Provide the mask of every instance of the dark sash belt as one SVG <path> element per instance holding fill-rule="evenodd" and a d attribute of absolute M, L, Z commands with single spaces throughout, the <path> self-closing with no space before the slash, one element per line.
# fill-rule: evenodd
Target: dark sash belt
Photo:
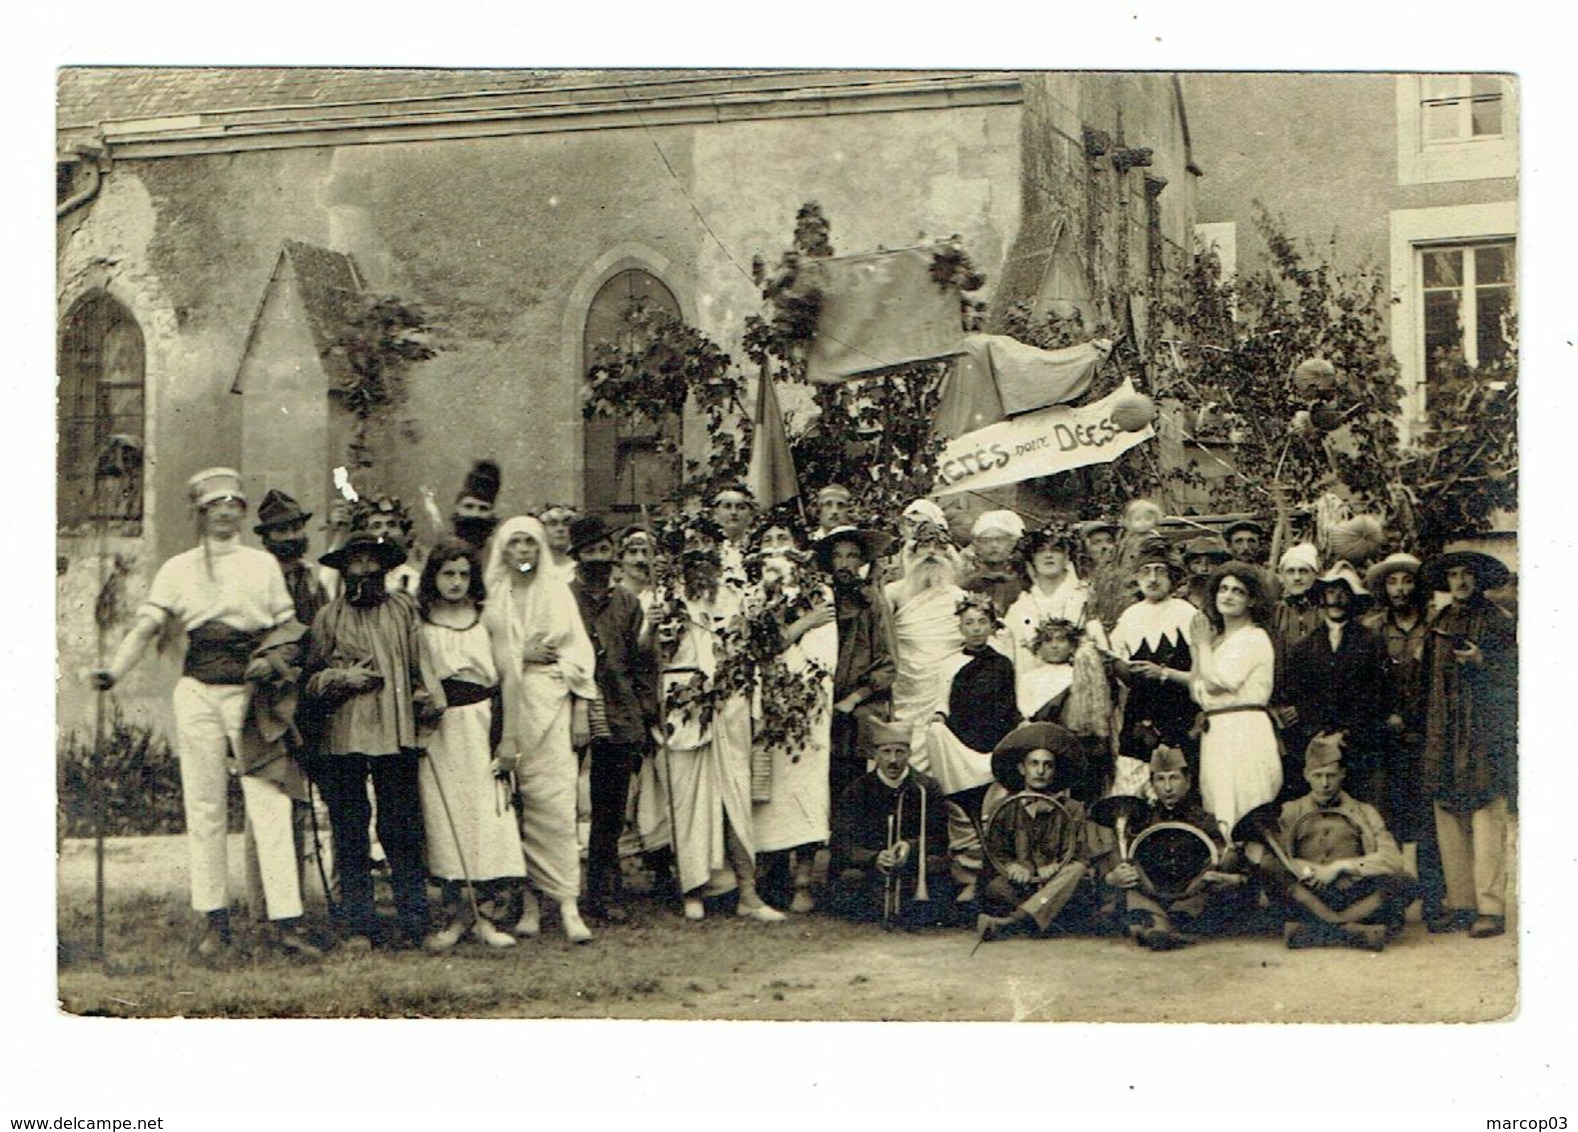
<path fill-rule="evenodd" d="M 209 685 L 240 685 L 245 683 L 245 671 L 252 653 L 266 635 L 267 631 L 252 632 L 240 630 L 215 620 L 191 629 L 182 674 Z"/>
<path fill-rule="evenodd" d="M 472 705 L 489 699 L 494 695 L 495 689 L 477 683 L 456 678 L 448 678 L 441 681 L 446 702 L 449 707 L 460 707 Z"/>

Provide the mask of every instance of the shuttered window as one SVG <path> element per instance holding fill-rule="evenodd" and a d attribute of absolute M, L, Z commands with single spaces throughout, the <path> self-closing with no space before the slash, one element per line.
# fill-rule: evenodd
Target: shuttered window
<path fill-rule="evenodd" d="M 140 535 L 143 515 L 143 478 L 140 459 L 123 459 L 115 453 L 142 453 L 145 427 L 145 358 L 143 333 L 127 309 L 105 293 L 87 295 L 73 306 L 63 322 L 58 360 L 57 522 L 62 533 L 87 533 L 98 519 L 106 521 L 109 533 Z"/>

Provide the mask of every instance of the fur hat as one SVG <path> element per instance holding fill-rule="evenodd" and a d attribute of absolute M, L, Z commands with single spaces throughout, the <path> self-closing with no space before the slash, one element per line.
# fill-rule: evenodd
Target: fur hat
<path fill-rule="evenodd" d="M 456 499 L 473 498 L 491 505 L 495 504 L 501 487 L 501 468 L 495 461 L 484 459 L 475 462 L 466 477 Z"/>

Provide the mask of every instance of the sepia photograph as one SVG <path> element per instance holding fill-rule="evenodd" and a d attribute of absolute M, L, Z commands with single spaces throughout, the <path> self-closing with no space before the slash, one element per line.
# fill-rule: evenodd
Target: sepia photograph
<path fill-rule="evenodd" d="M 1513 73 L 930 69 L 64 66 L 56 72 L 56 991 L 64 1015 L 128 1018 L 425 1018 L 959 1022 L 1495 1023 L 1519 1011 L 1519 78 Z"/>

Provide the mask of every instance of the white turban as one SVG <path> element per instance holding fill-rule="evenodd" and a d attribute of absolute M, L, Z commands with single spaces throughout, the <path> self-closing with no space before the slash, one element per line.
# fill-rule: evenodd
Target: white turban
<path fill-rule="evenodd" d="M 944 530 L 948 530 L 948 524 L 944 513 L 938 504 L 929 499 L 923 498 L 912 502 L 905 507 L 901 516 L 906 519 L 915 518 L 931 522 Z"/>
<path fill-rule="evenodd" d="M 1007 534 L 1016 540 L 1023 536 L 1025 528 L 1023 520 L 1017 513 L 1007 510 L 995 510 L 982 513 L 974 523 L 972 530 L 972 538 L 978 538 L 984 534 L 995 533 Z"/>
<path fill-rule="evenodd" d="M 1294 545 L 1283 554 L 1279 562 L 1279 571 L 1298 566 L 1305 566 L 1313 572 L 1319 572 L 1319 560 L 1317 548 L 1312 544 L 1306 542 Z"/>

